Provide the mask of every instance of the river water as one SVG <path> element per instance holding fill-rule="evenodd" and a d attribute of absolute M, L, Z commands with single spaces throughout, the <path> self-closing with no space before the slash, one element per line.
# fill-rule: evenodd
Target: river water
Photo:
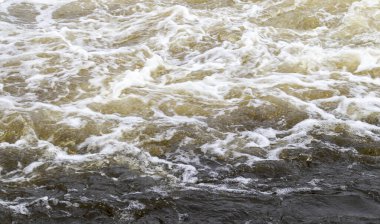
<path fill-rule="evenodd" d="M 50 0 L 0 0 L 0 213 L 1 223 L 356 223 L 380 223 L 380 0 L 374 0 Z"/>

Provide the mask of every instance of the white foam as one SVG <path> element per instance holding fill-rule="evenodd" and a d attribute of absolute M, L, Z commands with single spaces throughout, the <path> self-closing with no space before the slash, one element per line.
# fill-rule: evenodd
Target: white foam
<path fill-rule="evenodd" d="M 14 212 L 19 214 L 26 215 L 30 214 L 30 213 L 26 206 L 28 205 L 26 203 L 22 203 L 22 204 L 15 205 L 11 205 L 8 207 L 14 211 Z"/>
<path fill-rule="evenodd" d="M 24 168 L 23 171 L 25 174 L 29 174 L 30 173 L 36 168 L 44 164 L 44 162 L 40 162 L 36 161 L 38 162 L 33 162 Z"/>
<path fill-rule="evenodd" d="M 69 117 L 67 118 L 66 118 L 60 122 L 58 123 L 62 124 L 66 124 L 70 126 L 76 128 L 80 128 L 82 127 L 87 123 L 80 118 L 76 117 Z"/>
<path fill-rule="evenodd" d="M 321 191 L 322 189 L 318 187 L 309 188 L 307 187 L 300 187 L 298 188 L 287 188 L 277 189 L 276 192 L 278 195 L 284 195 L 289 194 L 295 192 L 304 192 L 317 191 Z"/>
<path fill-rule="evenodd" d="M 230 182 L 235 183 L 240 183 L 244 185 L 246 185 L 254 181 L 258 181 L 257 180 L 249 178 L 240 177 L 237 177 L 233 178 L 228 178 L 223 180 L 228 183 Z"/>
<path fill-rule="evenodd" d="M 234 138 L 236 134 L 230 133 L 229 132 L 225 138 L 226 139 L 219 139 L 212 143 L 207 143 L 201 146 L 201 150 L 205 153 L 210 153 L 217 156 L 221 156 L 225 155 L 228 150 L 229 150 L 228 145 L 236 138 Z"/>
<path fill-rule="evenodd" d="M 0 204 L 3 205 L 7 207 L 17 214 L 27 215 L 30 214 L 29 210 L 27 208 L 28 203 L 19 203 L 16 201 L 13 202 L 5 201 L 0 200 Z"/>
<path fill-rule="evenodd" d="M 250 142 L 245 145 L 245 147 L 262 147 L 260 148 L 266 147 L 270 145 L 270 140 L 264 136 L 258 133 L 254 132 L 250 132 L 246 131 L 247 132 L 241 132 L 242 136 L 246 137 L 251 140 Z"/>
<path fill-rule="evenodd" d="M 234 1 L 234 6 L 218 7 L 212 9 L 192 8 L 192 4 L 180 5 L 167 1 L 142 2 L 121 5 L 117 10 L 126 10 L 124 15 L 118 15 L 108 7 L 109 2 L 103 1 L 96 5 L 96 12 L 89 16 L 56 20 L 52 16 L 54 11 L 74 0 L 1 0 L 0 10 L 4 19 L 0 24 L 1 31 L 0 46 L 0 92 L 0 108 L 5 117 L 13 113 L 23 114 L 26 130 L 15 143 L 0 143 L 0 148 L 13 147 L 17 150 L 32 147 L 44 149 L 45 153 L 36 161 L 32 162 L 21 170 L 28 178 L 15 174 L 6 181 L 27 180 L 46 160 L 52 163 L 62 164 L 101 160 L 117 154 L 123 155 L 128 161 L 151 175 L 161 174 L 180 182 L 190 184 L 198 182 L 199 167 L 208 168 L 200 158 L 221 159 L 234 165 L 237 158 L 250 166 L 261 159 L 278 160 L 282 149 L 307 148 L 315 139 L 309 133 L 316 130 L 334 136 L 336 125 L 344 125 L 351 134 L 378 141 L 380 132 L 378 125 L 366 123 L 368 118 L 380 112 L 379 94 L 380 80 L 374 73 L 380 66 L 380 53 L 376 29 L 379 1 L 362 0 L 354 2 L 346 12 L 328 12 L 324 8 L 319 11 L 318 17 L 323 26 L 309 30 L 299 30 L 259 24 L 267 24 L 277 12 L 279 16 L 294 12 L 308 1 L 300 0 L 283 7 L 282 2 L 264 1 Z M 277 130 L 273 127 L 261 127 L 243 132 L 208 128 L 208 121 L 224 114 L 238 110 L 242 104 L 258 110 L 273 105 L 266 97 L 282 101 L 296 110 L 303 112 L 308 118 L 285 130 Z M 81 131 L 91 122 L 110 125 L 107 131 L 89 136 L 76 147 L 89 153 L 73 155 L 45 139 L 38 139 L 38 133 L 33 133 L 33 113 L 40 110 L 47 110 L 57 113 L 60 117 L 54 125 Z M 140 138 L 146 127 L 151 124 L 158 128 L 170 126 L 169 130 L 159 130 L 157 134 L 143 136 L 152 141 L 168 141 L 175 137 L 179 127 L 192 126 L 207 130 L 204 134 L 213 139 L 199 146 L 201 153 L 191 147 L 198 140 L 185 136 L 178 149 L 166 158 L 153 157 L 143 147 Z M 120 114 L 106 114 L 94 109 L 90 106 L 127 99 L 130 95 L 144 102 L 153 115 L 124 116 Z M 178 106 L 188 101 L 209 106 L 208 117 L 195 115 L 182 116 L 162 110 L 161 105 L 169 101 Z M 33 4 L 38 13 L 35 23 L 26 23 L 7 15 L 9 6 L 24 2 Z M 332 94 L 309 100 L 302 93 L 316 90 L 325 91 Z M 263 156 L 249 155 L 248 148 L 256 148 L 263 151 Z M 125 140 L 124 135 L 133 132 L 141 133 L 134 139 Z M 341 22 L 331 29 L 328 23 L 334 20 Z M 354 29 L 359 21 L 363 23 L 358 33 Z M 164 74 L 154 74 L 160 68 L 165 68 Z M 232 181 L 248 184 L 247 180 L 237 179 Z M 232 91 L 238 92 L 235 97 L 228 98 Z M 45 72 L 51 68 L 56 68 L 56 72 Z M 12 76 L 14 82 L 6 82 Z M 217 176 L 217 171 L 210 175 Z"/>

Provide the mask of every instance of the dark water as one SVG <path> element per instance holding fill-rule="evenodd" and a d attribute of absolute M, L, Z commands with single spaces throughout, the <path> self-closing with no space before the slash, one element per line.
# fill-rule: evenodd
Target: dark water
<path fill-rule="evenodd" d="M 99 169 L 78 170 L 68 167 L 62 167 L 42 174 L 39 178 L 27 183 L 1 184 L 1 198 L 11 201 L 16 200 L 21 203 L 31 212 L 27 215 L 16 214 L 10 209 L 1 205 L 1 223 L 380 223 L 380 170 L 379 159 L 368 156 L 358 156 L 331 151 L 325 148 L 314 148 L 312 154 L 312 161 L 307 162 L 298 154 L 291 155 L 283 161 L 269 161 L 258 163 L 251 167 L 243 166 L 225 173 L 222 178 L 238 176 L 256 179 L 253 183 L 248 184 L 242 189 L 232 183 L 230 187 L 235 187 L 241 191 L 225 191 L 204 185 L 220 184 L 221 179 L 210 179 L 206 177 L 197 184 L 190 184 L 183 187 L 173 186 L 169 183 L 146 176 L 122 166 L 106 166 Z M 134 202 L 146 205 L 142 207 Z"/>

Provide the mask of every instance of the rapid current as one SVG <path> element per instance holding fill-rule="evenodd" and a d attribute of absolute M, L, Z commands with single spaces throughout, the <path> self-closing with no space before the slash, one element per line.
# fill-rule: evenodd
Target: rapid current
<path fill-rule="evenodd" d="M 0 223 L 248 223 L 380 223 L 380 0 L 57 0 L 0 0 Z"/>

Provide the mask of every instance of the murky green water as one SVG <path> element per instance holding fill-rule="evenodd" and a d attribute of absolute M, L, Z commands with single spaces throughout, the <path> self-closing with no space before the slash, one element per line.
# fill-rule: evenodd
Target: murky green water
<path fill-rule="evenodd" d="M 380 0 L 337 0 L 333 1 L 297 0 L 182 0 L 178 1 L 160 0 L 0 0 L 0 218 L 6 223 L 380 223 Z"/>

